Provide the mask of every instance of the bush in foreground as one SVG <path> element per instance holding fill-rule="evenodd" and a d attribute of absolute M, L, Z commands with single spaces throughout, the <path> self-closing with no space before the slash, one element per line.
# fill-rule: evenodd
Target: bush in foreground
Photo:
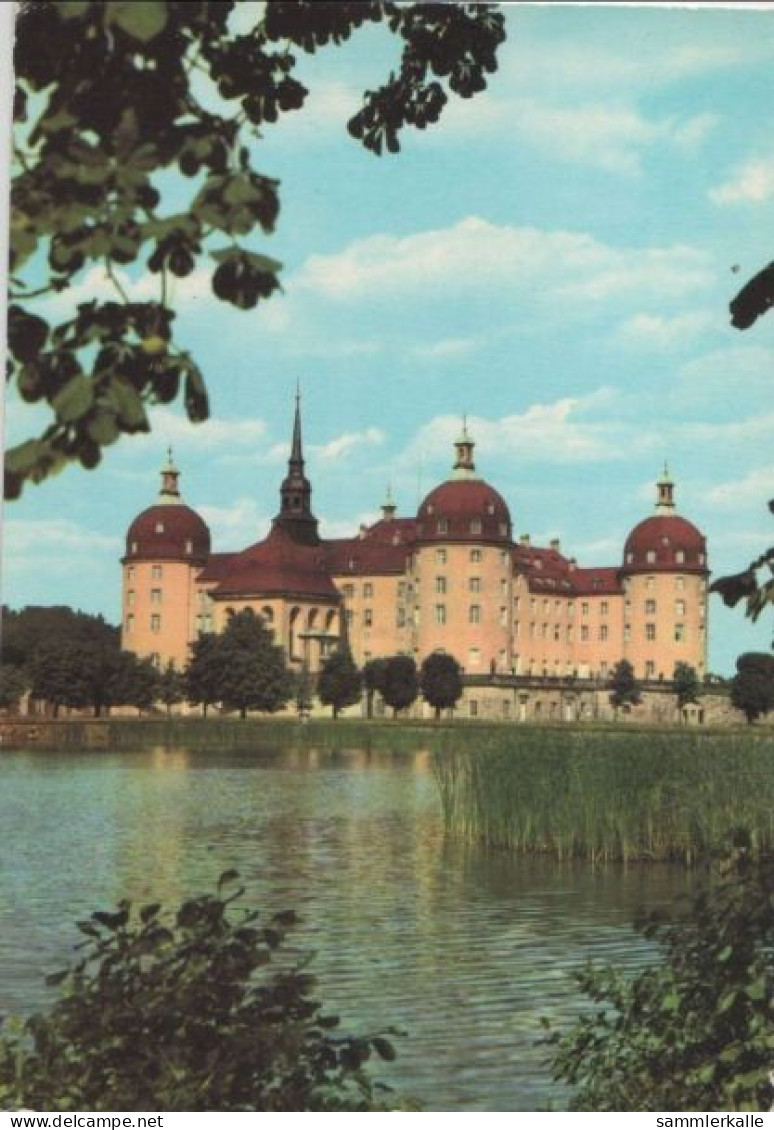
<path fill-rule="evenodd" d="M 663 964 L 647 968 L 633 978 L 617 970 L 588 968 L 577 981 L 594 1006 L 569 1032 L 552 1034 L 554 1077 L 577 1087 L 571 1109 L 593 1111 L 769 1111 L 774 1095 L 768 1076 L 774 1063 L 774 855 L 752 856 L 748 835 L 740 834 L 732 854 L 721 863 L 721 875 L 694 898 L 686 917 L 667 924 L 653 916 L 640 929 L 662 947 Z"/>
<path fill-rule="evenodd" d="M 77 925 L 85 937 L 79 962 L 48 980 L 63 987 L 61 997 L 48 1013 L 31 1016 L 19 1032 L 0 1028 L 0 1108 L 112 1111 L 361 1111 L 387 1109 L 377 1103 L 387 1089 L 372 1082 L 364 1067 L 374 1053 L 386 1061 L 395 1058 L 391 1043 L 381 1035 L 359 1037 L 337 1034 L 338 1018 L 325 1013 L 313 996 L 314 980 L 301 966 L 273 961 L 294 918 L 291 912 L 276 915 L 262 927 L 256 913 L 238 912 L 230 906 L 242 892 L 223 894 L 237 874 L 229 871 L 222 876 L 215 894 L 186 900 L 167 925 L 157 904 L 142 907 L 135 915 L 128 902 L 121 902 L 116 913 L 97 912 Z"/>

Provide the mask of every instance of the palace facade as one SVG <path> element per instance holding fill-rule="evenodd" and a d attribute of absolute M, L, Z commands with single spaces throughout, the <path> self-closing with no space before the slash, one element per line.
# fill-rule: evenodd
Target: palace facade
<path fill-rule="evenodd" d="M 178 471 L 170 457 L 162 471 L 160 496 L 129 525 L 123 566 L 122 646 L 163 665 L 186 666 L 191 642 L 202 632 L 220 631 L 233 612 L 250 607 L 270 627 L 292 666 L 317 671 L 325 656 L 346 640 L 357 663 L 397 653 L 412 655 L 419 663 L 434 650 L 453 654 L 469 676 L 604 679 L 621 658 L 629 659 L 641 680 L 671 680 L 676 662 L 690 663 L 702 677 L 706 672 L 708 563 L 705 536 L 675 508 L 674 484 L 666 470 L 657 483 L 655 511 L 637 524 L 625 539 L 618 564 L 585 567 L 562 551 L 559 541 L 536 547 L 527 536 L 514 537 L 510 512 L 504 498 L 476 472 L 473 441 L 465 427 L 456 443 L 450 477 L 426 495 L 414 517 L 400 517 L 389 494 L 377 522 L 344 539 L 321 539 L 312 507 L 312 487 L 305 473 L 299 404 L 297 399 L 288 469 L 280 488 L 280 508 L 266 537 L 235 553 L 213 552 L 208 525 L 180 496 Z"/>

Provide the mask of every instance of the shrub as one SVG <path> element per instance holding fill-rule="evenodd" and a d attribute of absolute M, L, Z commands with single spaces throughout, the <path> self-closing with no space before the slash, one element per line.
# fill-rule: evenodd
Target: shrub
<path fill-rule="evenodd" d="M 664 964 L 647 968 L 632 979 L 618 970 L 589 968 L 576 979 L 594 1006 L 567 1034 L 554 1033 L 549 1041 L 554 1047 L 552 1064 L 555 1077 L 578 1087 L 572 1109 L 599 1111 L 769 1111 L 774 1093 L 768 1077 L 774 1058 L 774 855 L 754 857 L 745 833 L 722 864 L 720 878 L 697 895 L 685 917 L 666 924 L 653 915 L 640 929 L 661 946 Z"/>
<path fill-rule="evenodd" d="M 223 890 L 237 878 L 233 871 L 223 874 L 215 894 L 185 900 L 167 925 L 158 905 L 143 906 L 136 914 L 125 900 L 115 913 L 96 912 L 77 926 L 85 938 L 79 962 L 47 980 L 63 987 L 62 995 L 49 1012 L 30 1017 L 18 1031 L 6 1022 L 0 1030 L 0 1108 L 112 1111 L 361 1111 L 386 1108 L 375 1105 L 381 1085 L 373 1083 L 363 1068 L 374 1052 L 384 1060 L 394 1059 L 393 1045 L 382 1035 L 352 1036 L 337 1034 L 338 1018 L 325 1013 L 313 996 L 314 980 L 304 966 L 276 960 L 286 931 L 294 922 L 292 913 L 276 914 L 262 927 L 255 912 L 237 912 L 231 905 L 242 890 L 225 897 Z"/>

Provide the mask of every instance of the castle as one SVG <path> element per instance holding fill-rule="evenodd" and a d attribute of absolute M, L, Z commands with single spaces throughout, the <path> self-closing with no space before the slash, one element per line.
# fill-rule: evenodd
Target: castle
<path fill-rule="evenodd" d="M 234 554 L 213 552 L 208 525 L 180 496 L 178 471 L 170 457 L 161 474 L 161 490 L 157 501 L 133 520 L 127 534 L 123 570 L 122 646 L 162 665 L 186 666 L 190 643 L 202 632 L 220 631 L 233 612 L 250 607 L 270 627 L 292 666 L 315 671 L 344 638 L 359 666 L 369 659 L 404 652 L 420 662 L 435 650 L 452 654 L 475 683 L 517 676 L 540 680 L 604 680 L 620 658 L 629 659 L 639 680 L 670 680 L 677 662 L 689 663 L 702 678 L 707 670 L 707 562 L 705 537 L 676 510 L 673 483 L 666 470 L 658 482 L 655 512 L 638 523 L 627 536 L 619 565 L 584 567 L 562 553 L 559 542 L 534 547 L 526 535 L 514 540 L 510 512 L 502 496 L 476 473 L 473 440 L 462 427 L 450 476 L 426 495 L 414 517 L 399 517 L 389 492 L 379 520 L 347 539 L 321 539 L 312 507 L 312 488 L 305 472 L 298 396 L 287 473 L 280 487 L 280 506 L 267 537 Z"/>

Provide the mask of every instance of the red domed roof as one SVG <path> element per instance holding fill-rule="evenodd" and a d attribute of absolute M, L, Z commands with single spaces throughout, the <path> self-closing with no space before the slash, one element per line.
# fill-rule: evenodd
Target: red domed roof
<path fill-rule="evenodd" d="M 339 596 L 328 571 L 323 545 L 310 546 L 295 542 L 281 527 L 274 527 L 266 539 L 232 556 L 225 568 L 220 583 L 215 591 L 217 597 L 232 596 L 281 595 L 340 600 Z"/>
<path fill-rule="evenodd" d="M 418 541 L 463 541 L 508 543 L 511 535 L 511 524 L 509 510 L 501 495 L 485 481 L 473 478 L 460 478 L 444 482 L 429 493 L 419 507 L 416 532 Z"/>
<path fill-rule="evenodd" d="M 692 523 L 676 514 L 657 514 L 642 520 L 629 534 L 624 547 L 623 571 L 669 571 L 706 572 L 706 539 Z"/>
<path fill-rule="evenodd" d="M 131 524 L 127 533 L 126 559 L 177 559 L 203 562 L 210 554 L 210 532 L 205 522 L 196 512 L 185 504 L 165 502 L 150 507 L 141 513 Z"/>

